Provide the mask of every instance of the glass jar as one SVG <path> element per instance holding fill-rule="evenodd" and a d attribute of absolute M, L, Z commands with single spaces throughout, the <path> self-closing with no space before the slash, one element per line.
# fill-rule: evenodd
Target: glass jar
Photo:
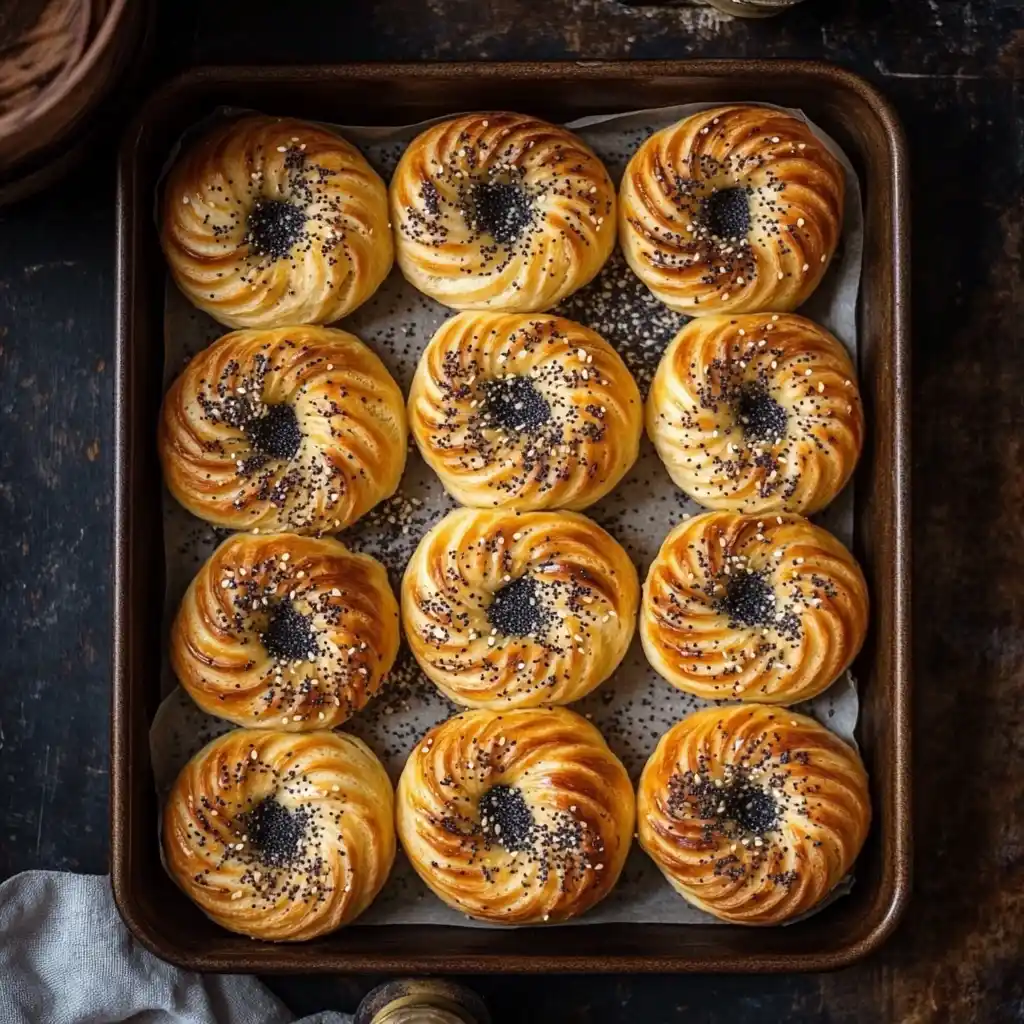
<path fill-rule="evenodd" d="M 671 7 L 707 5 L 734 16 L 743 17 L 769 17 L 783 12 L 803 1 L 801 0 L 620 0 L 624 5 L 632 7 Z"/>
<path fill-rule="evenodd" d="M 389 982 L 376 988 L 365 997 L 356 1012 L 354 1024 L 490 1024 L 491 1019 L 485 1006 L 476 994 L 461 986 L 436 979 L 408 979 Z"/>
<path fill-rule="evenodd" d="M 702 0 L 700 1 L 725 13 L 740 17 L 769 17 L 781 13 L 797 5 L 803 0 Z"/>

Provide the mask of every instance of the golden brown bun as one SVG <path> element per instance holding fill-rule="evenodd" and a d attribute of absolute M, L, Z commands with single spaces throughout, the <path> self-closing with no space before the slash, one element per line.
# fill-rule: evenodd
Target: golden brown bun
<path fill-rule="evenodd" d="M 649 137 L 628 164 L 620 190 L 619 231 L 622 248 L 632 269 L 660 300 L 675 310 L 694 315 L 792 310 L 802 304 L 817 287 L 834 253 L 842 226 L 845 187 L 842 167 L 804 121 L 782 111 L 753 106 L 728 106 L 701 111 Z"/>
<path fill-rule="evenodd" d="M 386 881 L 394 859 L 393 790 L 383 766 L 361 740 L 341 733 L 313 732 L 299 735 L 277 731 L 237 729 L 212 741 L 185 766 L 171 790 L 163 817 L 163 847 L 167 868 L 179 886 L 211 919 L 231 931 L 271 941 L 300 941 L 315 938 L 349 923 L 369 906 Z"/>
<path fill-rule="evenodd" d="M 638 840 L 676 890 L 691 904 L 727 922 L 751 925 L 778 925 L 817 906 L 849 871 L 864 842 L 872 818 L 867 777 L 861 760 L 852 748 L 808 716 L 758 705 L 708 707 L 678 722 L 662 738 L 642 773 L 637 796 Z"/>
<path fill-rule="evenodd" d="M 527 312 L 550 309 L 572 292 L 591 281 L 611 253 L 615 240 L 615 188 L 602 163 L 585 143 L 566 129 L 521 114 L 484 112 L 464 115 L 428 128 L 407 148 L 390 183 L 390 198 L 398 264 L 406 278 L 421 291 L 451 308 Z"/>
<path fill-rule="evenodd" d="M 340 541 L 281 534 L 265 536 L 237 535 L 221 544 L 190 584 L 171 629 L 170 656 L 174 673 L 196 703 L 208 713 L 247 727 L 270 727 L 293 731 L 334 728 L 347 720 L 378 691 L 397 654 L 399 643 L 399 611 L 383 566 L 370 556 L 349 551 Z"/>
<path fill-rule="evenodd" d="M 343 331 L 312 326 L 298 326 L 265 331 L 239 331 L 225 336 L 195 357 L 169 389 L 163 404 L 158 442 L 165 480 L 173 496 L 190 512 L 214 524 L 238 530 L 283 531 L 307 534 L 332 533 L 347 526 L 396 490 L 404 468 L 407 430 L 403 395 L 378 357 L 354 336 Z"/>
<path fill-rule="evenodd" d="M 424 350 L 410 392 L 408 409 L 411 431 L 424 458 L 459 503 L 475 507 L 502 507 L 519 510 L 558 508 L 583 509 L 613 490 L 636 459 L 642 427 L 642 404 L 636 384 L 620 357 L 599 335 L 570 320 L 543 314 L 484 313 L 461 313 L 441 326 Z"/>
<path fill-rule="evenodd" d="M 453 701 L 469 707 L 507 708 L 569 703 L 584 697 L 615 670 L 628 648 L 634 630 L 639 591 L 636 571 L 626 552 L 609 534 L 581 514 L 562 512 L 522 513 L 457 509 L 432 528 L 422 540 L 407 567 L 402 586 L 402 616 L 410 648 L 426 675 Z"/>
<path fill-rule="evenodd" d="M 787 705 L 810 699 L 828 688 L 851 663 L 863 644 L 867 628 L 869 601 L 865 578 L 850 552 L 828 532 L 796 515 L 755 516 L 713 511 L 684 521 L 669 534 L 650 568 L 643 590 L 640 627 L 644 649 L 651 666 L 675 687 L 708 700 L 735 699 Z"/>
<path fill-rule="evenodd" d="M 845 348 L 828 331 L 793 313 L 703 317 L 687 324 L 667 348 L 653 381 L 646 409 L 647 431 L 676 485 L 705 507 L 762 513 L 785 510 L 809 515 L 830 503 L 852 476 L 864 439 L 864 416 L 853 367 Z"/>
<path fill-rule="evenodd" d="M 387 276 L 394 259 L 385 185 L 356 148 L 333 132 L 305 122 L 254 115 L 221 125 L 188 149 L 172 168 L 165 187 L 161 241 L 173 278 L 192 303 L 229 327 L 274 327 L 297 323 L 328 323 L 347 315 L 371 296 Z"/>
<path fill-rule="evenodd" d="M 578 916 L 604 898 L 616 883 L 629 850 L 634 826 L 634 797 L 628 775 L 597 729 L 576 713 L 560 708 L 497 712 L 482 710 L 465 712 L 435 727 L 411 753 L 398 785 L 397 828 L 402 847 L 420 877 L 449 906 L 476 919 L 503 924 L 557 923 Z"/>

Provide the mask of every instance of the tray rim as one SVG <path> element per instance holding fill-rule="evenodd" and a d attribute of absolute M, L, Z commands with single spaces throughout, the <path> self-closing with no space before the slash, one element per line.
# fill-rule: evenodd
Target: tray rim
<path fill-rule="evenodd" d="M 906 139 L 894 107 L 870 82 L 855 73 L 828 62 L 781 59 L 688 59 L 680 60 L 603 60 L 420 62 L 348 62 L 340 64 L 196 67 L 167 81 L 148 97 L 126 130 L 118 155 L 117 196 L 113 562 L 113 617 L 111 729 L 111 881 L 116 906 L 129 931 L 148 951 L 185 969 L 202 971 L 293 972 L 462 972 L 685 973 L 700 972 L 759 973 L 832 970 L 848 966 L 876 951 L 896 929 L 910 899 L 912 862 L 911 745 L 909 410 L 910 378 L 909 307 L 909 177 Z M 130 794 L 129 762 L 132 698 L 127 642 L 131 494 L 129 466 L 132 395 L 127 372 L 132 330 L 130 298 L 134 291 L 133 224 L 138 211 L 131 179 L 134 148 L 152 111 L 183 93 L 226 85 L 283 81 L 383 81 L 404 75 L 451 80 L 460 77 L 561 79 L 569 76 L 598 80 L 616 77 L 738 80 L 763 75 L 798 77 L 852 94 L 867 106 L 886 138 L 892 204 L 890 364 L 892 368 L 891 448 L 893 579 L 891 622 L 892 679 L 891 736 L 892 775 L 885 788 L 895 812 L 883 857 L 892 869 L 866 915 L 867 926 L 848 944 L 818 952 L 619 954 L 402 954 L 369 952 L 304 955 L 302 945 L 256 945 L 243 957 L 177 947 L 169 950 L 167 940 L 138 915 L 132 892 L 128 824 L 123 811 Z"/>

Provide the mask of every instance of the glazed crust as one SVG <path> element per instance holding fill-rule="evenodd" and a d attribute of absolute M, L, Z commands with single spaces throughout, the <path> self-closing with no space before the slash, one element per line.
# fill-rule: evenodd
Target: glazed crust
<path fill-rule="evenodd" d="M 360 739 L 334 732 L 287 733 L 279 731 L 235 729 L 211 742 L 185 766 L 174 785 L 163 813 L 163 844 L 166 866 L 179 886 L 211 918 L 226 929 L 263 940 L 296 941 L 312 939 L 349 923 L 369 906 L 386 881 L 394 859 L 393 791 L 383 766 Z"/>
<path fill-rule="evenodd" d="M 196 703 L 208 713 L 244 726 L 297 731 L 334 728 L 362 708 L 380 687 L 397 654 L 399 643 L 399 610 L 384 567 L 370 556 L 351 552 L 337 540 L 278 534 L 266 536 L 236 535 L 223 542 L 196 575 L 185 595 L 171 629 L 170 656 L 174 673 Z"/>
<path fill-rule="evenodd" d="M 872 816 L 866 771 L 856 751 L 808 716 L 758 705 L 709 707 L 684 718 L 663 736 L 641 775 L 637 800 L 639 841 L 678 893 L 695 906 L 727 922 L 750 925 L 779 925 L 816 907 L 848 873 L 865 840 Z"/>
<path fill-rule="evenodd" d="M 637 386 L 620 357 L 599 335 L 568 319 L 541 314 L 462 313 L 442 325 L 424 350 L 409 395 L 408 412 L 411 432 L 424 458 L 458 502 L 471 507 L 528 510 L 551 508 L 583 509 L 611 491 L 636 461 L 644 414 Z"/>
<path fill-rule="evenodd" d="M 631 268 L 662 302 L 674 309 L 692 315 L 794 310 L 817 288 L 834 254 L 842 226 L 845 187 L 842 167 L 804 121 L 782 111 L 753 106 L 729 106 L 700 111 L 650 136 L 628 164 L 620 189 L 619 218 L 620 242 Z"/>
<path fill-rule="evenodd" d="M 690 322 L 669 345 L 656 372 L 646 407 L 647 432 L 676 485 L 705 507 L 762 513 L 784 510 L 809 515 L 827 506 L 851 478 L 864 444 L 864 414 L 851 359 L 840 342 L 813 322 L 791 313 L 704 317 Z"/>
<path fill-rule="evenodd" d="M 633 634 L 639 593 L 636 571 L 625 551 L 609 534 L 581 514 L 562 512 L 522 513 L 460 509 L 449 514 L 423 538 L 408 565 L 402 585 L 402 615 L 411 650 L 427 676 L 453 701 L 471 707 L 506 708 L 569 703 L 584 697 L 614 671 L 625 654 Z"/>
<path fill-rule="evenodd" d="M 192 303 L 229 327 L 275 327 L 298 323 L 329 323 L 346 316 L 370 297 L 387 276 L 394 258 L 385 185 L 357 149 L 337 134 L 306 122 L 252 115 L 222 124 L 186 150 L 171 170 L 164 190 L 161 241 L 173 279 Z"/>
<path fill-rule="evenodd" d="M 166 484 L 176 500 L 192 513 L 216 525 L 238 530 L 285 531 L 306 534 L 332 533 L 347 526 L 396 490 L 405 465 L 407 428 L 403 395 L 378 357 L 356 337 L 343 331 L 309 325 L 269 330 L 241 331 L 226 335 L 193 358 L 165 395 L 157 440 Z"/>
<path fill-rule="evenodd" d="M 557 923 L 578 916 L 605 897 L 617 881 L 630 846 L 634 824 L 634 797 L 627 773 L 594 726 L 567 708 L 521 710 L 499 713 L 483 710 L 465 712 L 435 727 L 413 751 L 398 783 L 397 827 L 402 846 L 421 879 L 449 906 L 476 919 L 503 924 Z"/>
<path fill-rule="evenodd" d="M 755 516 L 713 511 L 684 521 L 669 534 L 650 568 L 643 590 L 639 629 L 645 652 L 652 667 L 675 687 L 708 700 L 735 699 L 787 705 L 812 698 L 829 687 L 851 663 L 862 646 L 867 629 L 869 606 L 867 586 L 861 569 L 847 549 L 828 532 L 796 515 Z"/>
<path fill-rule="evenodd" d="M 406 278 L 421 291 L 451 308 L 519 312 L 546 311 L 595 277 L 615 245 L 615 189 L 603 164 L 583 141 L 564 128 L 523 115 L 505 112 L 467 114 L 429 127 L 408 146 L 392 178 L 390 198 L 398 264 Z"/>

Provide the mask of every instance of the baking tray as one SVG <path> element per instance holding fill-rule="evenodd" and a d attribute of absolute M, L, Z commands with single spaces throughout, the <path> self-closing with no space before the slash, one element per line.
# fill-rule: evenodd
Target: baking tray
<path fill-rule="evenodd" d="M 149 100 L 127 133 L 119 161 L 117 294 L 111 847 L 113 895 L 130 931 L 157 956 L 192 970 L 241 972 L 624 972 L 821 970 L 846 966 L 878 947 L 894 929 L 909 897 L 911 858 L 909 471 L 908 183 L 904 137 L 890 104 L 865 81 L 837 67 L 804 61 L 727 61 L 378 64 L 308 67 L 198 69 L 168 84 Z M 800 108 L 839 142 L 853 161 L 864 190 L 866 239 L 859 306 L 860 379 L 870 431 L 856 479 L 854 550 L 864 566 L 874 600 L 868 641 L 853 668 L 862 688 L 857 736 L 871 779 L 875 817 L 851 894 L 804 921 L 785 927 L 750 929 L 726 925 L 630 925 L 498 930 L 430 926 L 374 927 L 356 925 L 308 944 L 263 945 L 215 926 L 176 888 L 161 866 L 148 731 L 159 697 L 164 568 L 160 475 L 154 440 L 162 387 L 164 267 L 153 217 L 155 185 L 172 145 L 186 128 L 222 104 L 339 123 L 398 125 L 468 109 L 513 109 L 557 120 L 691 102 L 761 101 Z"/>

